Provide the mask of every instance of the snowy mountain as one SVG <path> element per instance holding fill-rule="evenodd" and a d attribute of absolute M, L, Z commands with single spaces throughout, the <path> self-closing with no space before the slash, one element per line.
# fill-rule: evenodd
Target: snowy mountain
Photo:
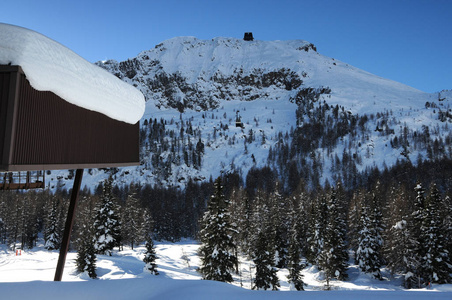
<path fill-rule="evenodd" d="M 189 37 L 180 37 L 163 42 L 151 50 L 142 52 L 135 58 L 119 63 L 111 60 L 103 63 L 105 68 L 120 78 L 136 86 L 159 107 L 185 107 L 198 110 L 216 108 L 222 100 L 275 100 L 292 97 L 301 89 L 309 87 L 315 88 L 327 86 L 332 89 L 330 104 L 341 104 L 348 107 L 355 113 L 369 112 L 367 101 L 373 101 L 377 111 L 390 107 L 408 107 L 408 105 L 424 105 L 426 94 L 401 84 L 375 76 L 332 58 L 326 57 L 316 52 L 316 47 L 310 43 L 301 40 L 285 41 L 247 41 L 229 38 L 217 38 L 207 41 Z"/>
<path fill-rule="evenodd" d="M 321 55 L 313 44 L 301 40 L 279 41 L 245 41 L 240 39 L 219 37 L 211 40 L 200 40 L 194 37 L 178 37 L 163 42 L 152 49 L 141 52 L 138 56 L 122 62 L 111 60 L 95 63 L 141 91 L 147 100 L 145 113 L 141 121 L 141 166 L 114 170 L 117 183 L 135 182 L 184 187 L 188 180 L 205 181 L 227 172 L 239 172 L 244 178 L 251 168 L 271 167 L 286 185 L 290 182 L 289 165 L 294 163 L 299 175 L 307 168 L 315 170 L 318 174 L 302 174 L 311 184 L 335 179 L 346 155 L 353 157 L 354 170 L 360 172 L 373 167 L 384 168 L 402 160 L 418 161 L 452 156 L 450 147 L 451 135 L 448 127 L 452 119 L 451 109 L 452 91 L 429 94 L 396 82 L 379 77 L 332 58 Z M 103 170 L 90 170 L 84 180 L 87 185 L 94 185 L 107 176 Z M 49 186 L 56 186 L 57 176 L 68 177 L 61 172 L 53 172 L 49 181 Z M 434 150 L 435 139 L 440 145 Z"/>

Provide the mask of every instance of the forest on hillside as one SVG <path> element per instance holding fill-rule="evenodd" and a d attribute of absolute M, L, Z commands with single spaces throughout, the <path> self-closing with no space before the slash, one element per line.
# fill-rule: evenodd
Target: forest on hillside
<path fill-rule="evenodd" d="M 379 269 L 385 266 L 395 273 L 404 274 L 411 272 L 406 262 L 407 255 L 421 243 L 406 241 L 421 236 L 426 247 L 432 247 L 445 262 L 451 262 L 452 244 L 452 208 L 451 193 L 452 165 L 450 160 L 445 159 L 432 162 L 424 162 L 416 166 L 407 162 L 382 171 L 375 170 L 361 175 L 367 178 L 356 181 L 362 185 L 350 190 L 345 189 L 341 179 L 332 185 L 328 183 L 311 190 L 301 178 L 295 188 L 285 189 L 270 167 L 252 169 L 244 179 L 237 172 L 220 177 L 225 196 L 230 202 L 229 212 L 237 231 L 233 236 L 239 252 L 253 258 L 263 231 L 270 252 L 274 253 L 274 266 L 280 268 L 289 266 L 289 253 L 295 235 L 301 256 L 307 264 L 317 265 L 320 269 L 327 268 L 321 260 L 330 231 L 329 226 L 339 226 L 340 247 L 346 257 L 341 275 L 331 277 L 345 279 L 344 271 L 349 263 L 349 256 L 359 264 L 359 254 L 364 242 L 375 256 L 371 262 L 375 276 L 379 276 Z M 158 240 L 177 241 L 184 237 L 198 239 L 202 218 L 205 213 L 214 190 L 213 180 L 201 183 L 190 181 L 185 190 L 134 185 L 120 186 L 112 184 L 111 178 L 95 188 L 93 193 L 86 189 L 81 192 L 71 243 L 72 250 L 79 249 L 87 228 L 93 228 L 102 206 L 100 199 L 105 198 L 105 184 L 109 185 L 108 199 L 111 203 L 111 211 L 117 221 L 117 235 L 114 245 L 119 250 L 124 244 L 133 247 L 144 242 L 147 234 Z M 39 237 L 43 237 L 47 250 L 59 249 L 68 205 L 69 191 L 63 189 L 53 193 L 46 191 L 3 191 L 0 195 L 0 242 L 11 247 L 24 249 L 34 247 Z M 448 283 L 451 278 L 442 276 L 437 279 L 429 277 L 431 282 Z"/>
<path fill-rule="evenodd" d="M 385 266 L 395 273 L 407 275 L 406 287 L 415 286 L 413 278 L 422 276 L 422 284 L 450 282 L 450 277 L 431 270 L 445 271 L 452 263 L 452 134 L 449 129 L 450 114 L 431 103 L 426 103 L 426 107 L 439 122 L 434 127 L 422 126 L 420 130 L 411 128 L 397 119 L 390 110 L 374 114 L 354 115 L 338 105 L 333 106 L 319 100 L 321 95 L 329 95 L 329 88 L 302 89 L 292 100 L 296 105 L 296 126 L 269 136 L 259 128 L 259 122 L 273 123 L 271 119 L 261 120 L 256 116 L 250 129 L 239 128 L 232 135 L 228 128 L 235 118 L 217 112 L 203 112 L 197 122 L 191 117 L 143 120 L 140 129 L 140 167 L 151 171 L 158 181 L 153 184 L 118 181 L 118 176 L 126 176 L 117 168 L 97 170 L 110 177 L 91 190 L 87 188 L 81 191 L 70 249 L 78 251 L 95 239 L 105 241 L 101 234 L 100 218 L 106 218 L 113 225 L 107 251 L 144 243 L 149 236 L 156 240 L 178 241 L 183 238 L 201 239 L 202 223 L 215 190 L 213 178 L 190 177 L 178 179 L 185 182 L 184 188 L 168 183 L 168 178 L 181 166 L 195 170 L 201 168 L 205 162 L 206 148 L 215 146 L 219 139 L 223 145 L 232 145 L 254 160 L 253 145 L 272 142 L 264 165 L 253 164 L 245 175 L 240 165 L 231 164 L 219 177 L 225 198 L 230 202 L 229 213 L 236 229 L 232 235 L 239 252 L 252 258 L 260 251 L 272 253 L 273 267 L 284 268 L 293 265 L 289 253 L 299 253 L 300 262 L 317 266 L 332 278 L 345 279 L 345 270 L 350 261 L 379 278 L 379 269 Z M 0 192 L 0 242 L 14 249 L 33 248 L 42 237 L 48 250 L 55 250 L 60 246 L 70 190 L 58 185 L 55 190 L 5 191 Z M 388 142 L 385 146 L 400 153 L 394 165 L 371 165 L 364 168 L 362 162 L 377 154 L 370 146 L 373 137 L 384 137 Z M 203 133 L 199 124 L 208 119 L 220 121 L 210 134 Z M 330 269 L 333 263 L 327 254 L 337 250 L 341 259 L 334 270 Z M 437 258 L 424 261 L 427 252 Z M 336 230 L 339 240 L 334 240 L 330 233 Z M 415 162 L 411 153 L 419 153 Z"/>

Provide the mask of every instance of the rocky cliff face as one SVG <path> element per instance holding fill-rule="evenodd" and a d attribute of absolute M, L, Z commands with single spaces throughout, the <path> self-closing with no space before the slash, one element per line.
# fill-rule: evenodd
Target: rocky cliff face
<path fill-rule="evenodd" d="M 122 79 L 138 87 L 149 100 L 154 101 L 157 108 L 174 108 L 181 112 L 187 109 L 199 111 L 217 108 L 222 101 L 236 100 L 249 101 L 260 99 L 270 99 L 274 97 L 275 91 L 282 93 L 296 90 L 303 85 L 303 80 L 307 75 L 306 71 L 293 70 L 286 64 L 270 64 L 263 58 L 271 54 L 262 53 L 262 46 L 266 42 L 255 42 L 233 39 L 219 38 L 208 41 L 201 41 L 194 38 L 176 38 L 157 45 L 154 49 L 140 53 L 137 57 L 121 62 L 110 60 L 96 63 Z M 292 41 L 293 51 L 304 53 L 315 52 L 315 45 L 302 41 Z M 280 43 L 276 43 L 274 56 L 279 61 L 277 49 L 284 46 Z M 268 47 L 263 47 L 268 52 Z"/>

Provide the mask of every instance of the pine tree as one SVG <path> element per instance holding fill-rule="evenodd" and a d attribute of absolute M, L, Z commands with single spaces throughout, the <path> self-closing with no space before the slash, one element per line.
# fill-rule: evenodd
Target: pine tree
<path fill-rule="evenodd" d="M 414 210 L 412 214 L 413 224 L 413 235 L 418 236 L 418 238 L 421 234 L 421 227 L 426 217 L 426 207 L 425 190 L 420 183 L 418 183 L 415 188 L 416 196 L 414 203 Z"/>
<path fill-rule="evenodd" d="M 237 232 L 234 236 L 237 246 L 241 251 L 245 253 L 249 253 L 250 245 L 249 239 L 250 233 L 250 225 L 251 211 L 248 209 L 249 205 L 249 201 L 245 194 L 243 189 L 238 189 L 234 188 L 231 193 L 230 199 L 231 203 L 230 210 L 231 218 L 237 226 Z"/>
<path fill-rule="evenodd" d="M 125 205 L 123 207 L 123 212 L 121 215 L 121 240 L 124 244 L 129 243 L 132 250 L 139 240 L 139 233 L 140 235 L 139 229 L 140 219 L 140 209 L 138 201 L 134 194 L 128 194 Z"/>
<path fill-rule="evenodd" d="M 448 251 L 450 259 L 452 260 L 452 199 L 448 196 L 446 196 L 444 200 L 445 205 L 444 216 L 443 214 L 443 219 L 445 234 L 445 238 L 446 244 L 447 242 L 446 248 Z"/>
<path fill-rule="evenodd" d="M 100 205 L 97 212 L 94 223 L 95 237 L 95 245 L 96 253 L 101 254 L 107 254 L 111 256 L 111 252 L 113 248 L 120 245 L 120 222 L 116 212 L 117 210 L 113 201 L 112 186 L 113 179 L 111 177 L 105 181 L 103 186 L 103 190 L 100 201 Z"/>
<path fill-rule="evenodd" d="M 21 207 L 19 231 L 20 232 L 19 236 L 21 244 L 21 248 L 19 249 L 25 249 L 26 237 L 27 230 L 28 225 L 28 221 L 30 218 L 29 203 L 28 198 L 26 195 L 25 197 L 22 195 Z"/>
<path fill-rule="evenodd" d="M 324 233 L 324 240 L 323 247 L 320 253 L 318 261 L 319 268 L 324 271 L 327 284 L 328 289 L 329 287 L 329 280 L 333 278 L 344 280 L 348 277 L 346 272 L 348 261 L 348 256 L 346 244 L 346 231 L 345 218 L 339 203 L 336 190 L 333 189 L 330 193 L 328 203 L 328 212 L 327 221 Z"/>
<path fill-rule="evenodd" d="M 400 272 L 400 273 L 404 274 L 403 282 L 403 286 L 409 289 L 417 286 L 417 278 L 416 274 L 418 273 L 419 260 L 416 252 L 414 251 L 418 248 L 417 243 L 417 239 L 412 236 L 409 228 L 409 218 L 403 218 L 393 226 L 392 226 L 389 232 L 392 237 L 391 242 L 387 246 L 390 252 L 390 257 L 388 260 L 388 266 L 392 273 Z"/>
<path fill-rule="evenodd" d="M 295 230 L 298 239 L 298 243 L 300 246 L 301 255 L 306 257 L 307 250 L 308 246 L 307 239 L 307 228 L 306 224 L 308 224 L 308 209 L 311 202 L 310 198 L 308 197 L 301 184 L 300 185 L 296 192 L 296 197 L 292 198 L 294 199 L 295 218 L 292 218 L 292 226 L 292 230 Z"/>
<path fill-rule="evenodd" d="M 287 261 L 288 235 L 287 237 L 288 229 L 287 218 L 285 218 L 286 211 L 288 206 L 287 200 L 281 194 L 278 187 L 278 184 L 276 184 L 276 189 L 274 193 L 269 197 L 271 212 L 270 210 L 271 227 L 273 230 L 272 236 L 274 240 L 273 244 L 275 248 L 275 259 L 276 267 L 283 268 L 287 266 Z"/>
<path fill-rule="evenodd" d="M 96 269 L 96 256 L 95 252 L 93 236 L 92 231 L 88 226 L 83 225 L 82 227 L 80 240 L 78 241 L 78 245 L 79 245 L 77 254 L 76 263 L 77 272 L 82 273 L 86 272 L 90 278 L 97 278 Z"/>
<path fill-rule="evenodd" d="M 60 229 L 58 225 L 58 200 L 55 195 L 51 199 L 51 207 L 46 220 L 46 224 L 44 234 L 45 248 L 49 250 L 54 250 L 59 249 L 61 241 L 61 234 Z"/>
<path fill-rule="evenodd" d="M 214 192 L 208 204 L 208 208 L 202 219 L 203 226 L 200 233 L 202 245 L 200 246 L 199 251 L 201 258 L 201 266 L 199 270 L 204 280 L 213 280 L 225 282 L 232 282 L 233 280 L 231 273 L 238 263 L 236 245 L 232 237 L 232 233 L 236 231 L 230 220 L 229 210 L 229 200 L 226 199 L 223 193 L 223 188 L 220 177 L 215 180 L 214 187 Z"/>
<path fill-rule="evenodd" d="M 274 250 L 271 243 L 271 238 L 269 238 L 271 235 L 270 227 L 266 226 L 265 230 L 261 231 L 258 235 L 257 242 L 255 250 L 253 262 L 255 263 L 256 271 L 254 281 L 253 289 L 262 290 L 260 289 L 266 290 L 270 289 L 272 290 L 276 290 L 280 287 L 279 280 L 277 276 L 277 270 L 275 267 Z"/>
<path fill-rule="evenodd" d="M 384 204 L 382 197 L 381 186 L 378 180 L 376 184 L 370 194 L 371 204 L 371 218 L 373 229 L 375 233 L 375 237 L 377 244 L 376 254 L 378 255 L 379 265 L 381 265 L 384 263 L 382 255 L 383 239 L 384 226 L 383 221 L 383 216 L 382 211 Z"/>
<path fill-rule="evenodd" d="M 21 207 L 21 199 L 17 193 L 8 193 L 8 206 L 7 204 L 8 211 L 6 223 L 7 241 L 8 246 L 12 251 L 16 251 L 16 242 L 18 237 L 20 233 L 20 228 L 19 223 L 20 225 Z"/>
<path fill-rule="evenodd" d="M 364 198 L 362 189 L 354 193 L 350 202 L 348 213 L 348 230 L 347 235 L 349 242 L 349 249 L 356 253 L 358 246 L 360 223 L 362 208 L 362 199 Z"/>
<path fill-rule="evenodd" d="M 361 222 L 361 229 L 359 233 L 358 243 L 358 247 L 355 259 L 361 271 L 373 275 L 376 279 L 381 279 L 380 266 L 380 254 L 377 252 L 380 247 L 378 234 L 376 231 L 373 220 L 371 220 L 370 216 L 375 216 L 369 212 L 370 209 L 367 205 L 363 204 L 363 211 L 362 209 L 360 224 Z"/>
<path fill-rule="evenodd" d="M 387 262 L 387 266 L 393 274 L 398 273 L 403 274 L 403 286 L 408 289 L 418 287 L 418 270 L 420 257 L 418 252 L 419 246 L 418 236 L 413 236 L 418 229 L 414 224 L 413 211 L 408 198 L 402 186 L 398 187 L 393 187 L 391 194 L 392 211 L 391 215 L 392 225 L 389 229 L 387 235 L 387 240 L 385 243 L 385 254 Z"/>
<path fill-rule="evenodd" d="M 92 224 L 94 211 L 92 202 L 92 198 L 82 197 L 79 207 L 79 214 L 77 219 L 80 224 L 78 227 L 78 237 L 76 241 L 77 249 L 76 268 L 79 273 L 85 273 L 91 278 L 97 278 L 96 269 L 96 253 L 94 246 L 95 242 L 94 237 L 94 228 L 86 224 Z"/>
<path fill-rule="evenodd" d="M 155 275 L 159 275 L 159 273 L 157 270 L 156 260 L 157 258 L 155 249 L 153 241 L 149 233 L 146 237 L 146 241 L 145 245 L 146 249 L 145 256 L 143 260 L 146 265 L 145 264 L 145 269 L 151 273 Z"/>
<path fill-rule="evenodd" d="M 308 261 L 312 264 L 319 266 L 319 262 L 320 254 L 324 248 L 324 244 L 325 232 L 327 220 L 327 201 L 326 196 L 327 195 L 323 194 L 318 196 L 315 202 L 312 206 L 310 214 L 310 223 L 308 234 L 308 242 L 309 246 L 308 251 L 306 257 Z"/>
<path fill-rule="evenodd" d="M 248 229 L 249 233 L 249 252 L 247 253 L 249 257 L 253 257 L 257 243 L 258 238 L 258 234 L 264 229 L 264 224 L 268 223 L 269 215 L 270 214 L 268 204 L 265 197 L 265 194 L 262 190 L 258 189 L 255 194 L 252 200 L 249 198 L 250 207 L 251 207 L 250 220 L 249 224 L 250 228 Z"/>
<path fill-rule="evenodd" d="M 421 228 L 421 239 L 424 243 L 425 252 L 421 260 L 421 266 L 422 277 L 425 284 L 432 283 L 447 283 L 451 281 L 452 266 L 450 262 L 449 254 L 446 248 L 446 243 L 443 235 L 444 229 L 439 210 L 443 208 L 443 204 L 436 186 L 433 183 L 431 190 L 426 211 L 426 215 Z"/>
<path fill-rule="evenodd" d="M 421 266 L 422 262 L 422 258 L 426 254 L 424 237 L 421 233 L 423 224 L 426 217 L 426 207 L 425 190 L 419 182 L 415 188 L 416 195 L 414 203 L 414 209 L 410 216 L 407 219 L 407 229 L 409 237 L 408 243 L 406 244 L 407 268 L 404 280 L 404 286 L 407 288 L 421 287 L 422 279 L 422 270 Z"/>
<path fill-rule="evenodd" d="M 153 224 L 154 222 L 152 217 L 148 209 L 146 207 L 142 212 L 140 219 L 141 223 L 139 225 L 139 229 L 138 234 L 139 232 L 138 239 L 140 241 L 146 241 L 147 236 L 150 235 L 152 236 L 153 230 Z"/>
<path fill-rule="evenodd" d="M 25 249 L 26 245 L 29 249 L 33 248 L 36 239 L 38 235 L 38 220 L 36 203 L 37 201 L 35 192 L 29 192 L 23 195 L 24 200 L 23 205 L 24 207 L 22 215 L 23 224 L 22 241 L 21 239 L 22 245 L 22 249 Z"/>
<path fill-rule="evenodd" d="M 302 247 L 300 243 L 301 238 L 299 237 L 300 232 L 298 228 L 300 227 L 300 219 L 297 215 L 297 213 L 294 209 L 291 214 L 292 227 L 290 233 L 290 237 L 288 253 L 288 265 L 289 275 L 287 276 L 289 284 L 291 284 L 291 289 L 294 288 L 299 291 L 299 290 L 304 290 L 303 274 L 302 276 L 301 271 L 305 266 L 301 261 L 301 255 Z"/>

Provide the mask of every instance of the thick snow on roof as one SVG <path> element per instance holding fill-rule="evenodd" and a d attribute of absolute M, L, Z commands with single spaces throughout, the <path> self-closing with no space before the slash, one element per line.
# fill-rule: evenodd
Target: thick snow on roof
<path fill-rule="evenodd" d="M 51 91 L 72 104 L 104 114 L 111 118 L 133 124 L 139 121 L 144 112 L 145 106 L 144 97 L 139 90 L 117 78 L 103 69 L 87 61 L 66 47 L 34 31 L 13 25 L 0 23 L 0 64 L 20 65 L 30 83 L 38 91 Z"/>

